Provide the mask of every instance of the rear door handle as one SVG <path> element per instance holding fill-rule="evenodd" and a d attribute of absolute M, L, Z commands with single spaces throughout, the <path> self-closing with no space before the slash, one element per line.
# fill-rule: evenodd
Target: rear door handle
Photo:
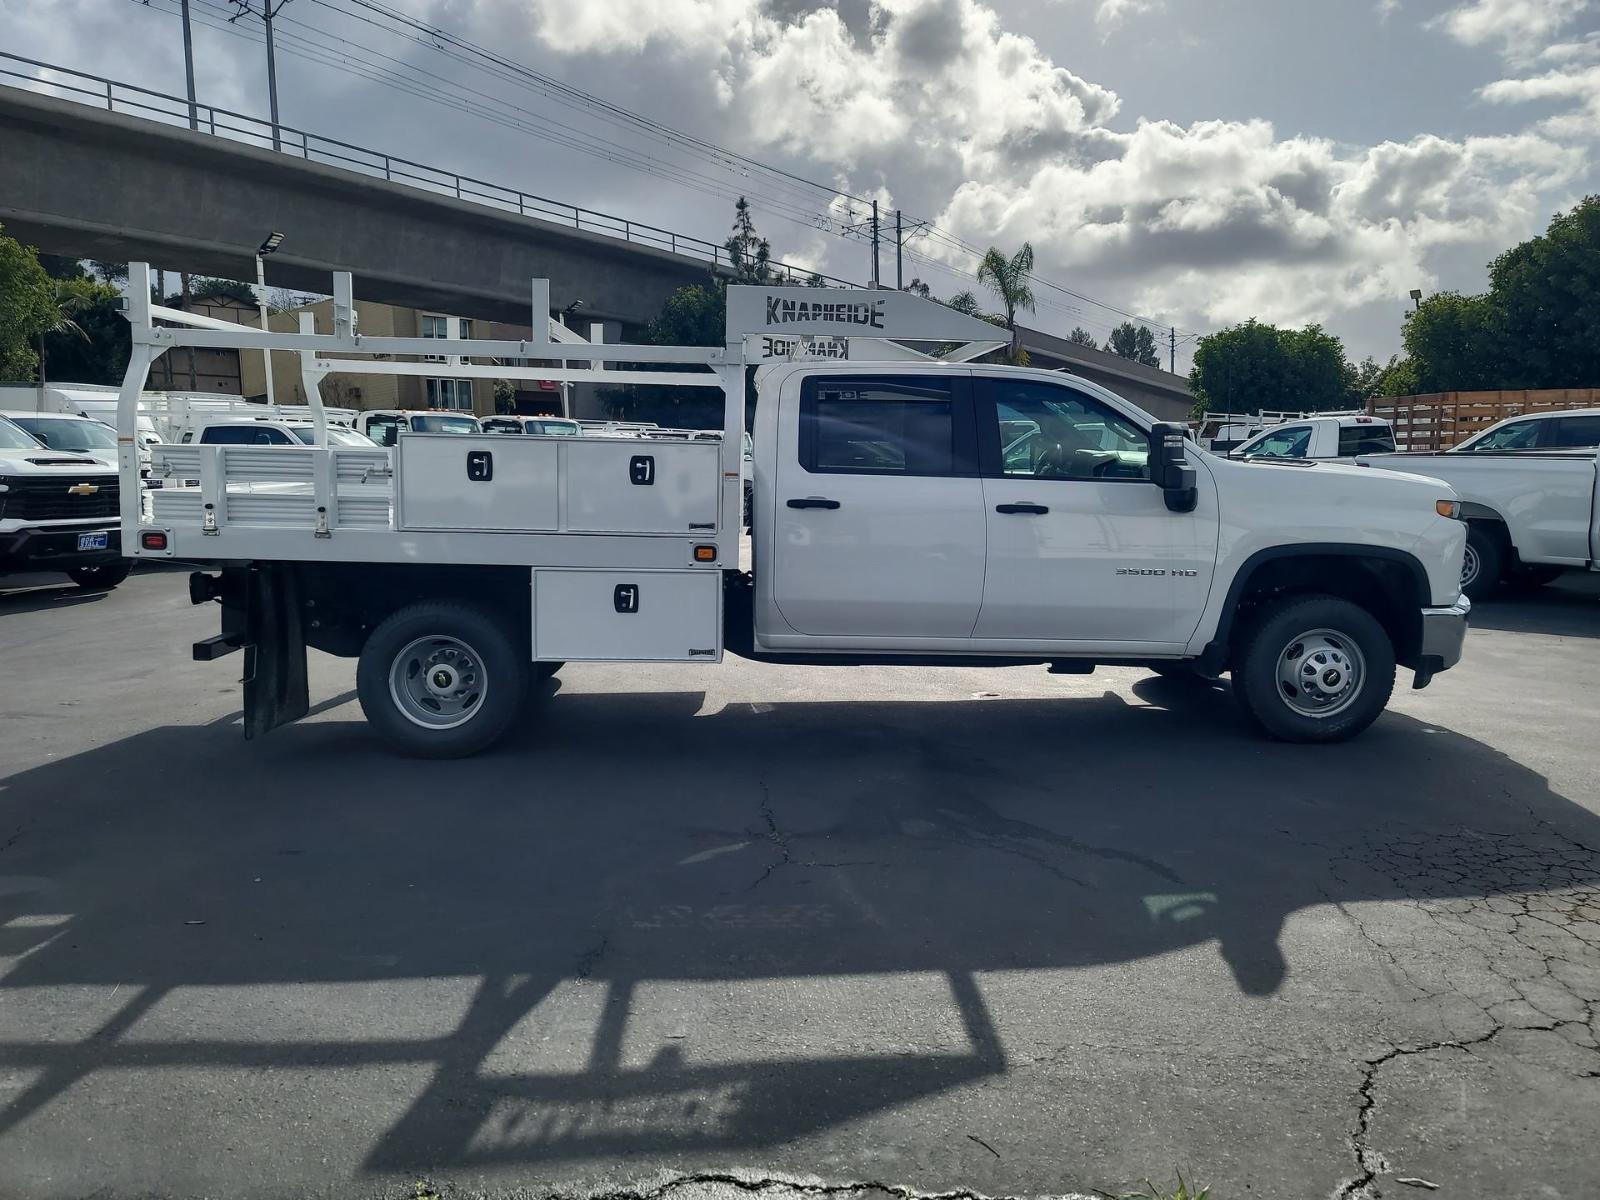
<path fill-rule="evenodd" d="M 1003 514 L 1032 515 L 1040 515 L 1048 513 L 1048 507 L 1032 503 L 1011 503 L 996 505 L 996 512 Z"/>
<path fill-rule="evenodd" d="M 835 500 L 816 497 L 788 499 L 787 506 L 796 509 L 840 509 L 840 502 Z"/>

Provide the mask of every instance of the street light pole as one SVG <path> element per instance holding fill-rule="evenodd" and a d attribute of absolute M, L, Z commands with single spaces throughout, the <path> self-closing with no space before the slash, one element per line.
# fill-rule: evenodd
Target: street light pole
<path fill-rule="evenodd" d="M 276 251 L 284 239 L 284 234 L 272 231 L 264 240 L 255 255 L 256 275 L 256 291 L 259 309 L 259 322 L 262 332 L 269 332 L 267 296 L 264 274 L 264 260 L 266 256 Z M 264 346 L 262 351 L 265 377 L 265 392 L 267 405 L 275 404 L 273 369 L 270 349 Z"/>

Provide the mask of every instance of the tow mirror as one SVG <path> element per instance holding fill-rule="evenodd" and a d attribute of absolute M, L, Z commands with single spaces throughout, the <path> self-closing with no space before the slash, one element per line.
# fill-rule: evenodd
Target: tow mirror
<path fill-rule="evenodd" d="M 1166 506 L 1172 512 L 1191 512 L 1196 507 L 1198 494 L 1196 469 L 1187 462 L 1185 440 L 1188 431 L 1184 425 L 1177 423 L 1158 423 L 1151 428 L 1149 463 L 1151 480 L 1163 490 Z"/>

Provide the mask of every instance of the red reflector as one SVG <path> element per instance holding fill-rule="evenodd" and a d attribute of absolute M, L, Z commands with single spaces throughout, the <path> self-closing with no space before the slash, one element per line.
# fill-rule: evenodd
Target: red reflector
<path fill-rule="evenodd" d="M 144 550 L 165 551 L 168 547 L 168 535 L 163 531 L 147 531 L 140 534 L 140 545 Z"/>
<path fill-rule="evenodd" d="M 559 390 L 559 382 L 548 380 L 538 380 L 537 385 L 540 390 L 551 391 Z"/>

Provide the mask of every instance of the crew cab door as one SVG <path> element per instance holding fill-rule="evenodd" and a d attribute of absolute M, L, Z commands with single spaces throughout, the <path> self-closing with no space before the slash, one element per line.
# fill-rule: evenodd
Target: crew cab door
<path fill-rule="evenodd" d="M 801 379 L 798 402 L 787 401 L 780 417 L 774 478 L 773 603 L 792 631 L 820 638 L 870 639 L 889 647 L 901 639 L 962 639 L 970 637 L 982 597 L 985 561 L 984 489 L 977 475 L 974 422 L 968 375 L 896 375 L 865 372 L 858 375 L 818 374 Z"/>
<path fill-rule="evenodd" d="M 1210 586 L 1217 534 L 1214 502 L 1207 497 L 1193 513 L 1169 512 L 1162 492 L 1149 478 L 1147 432 L 1104 401 L 1079 388 L 1035 379 L 979 376 L 974 378 L 988 550 L 984 594 L 974 637 L 1032 643 L 1081 643 L 1166 653 L 1186 642 L 1196 626 Z"/>

